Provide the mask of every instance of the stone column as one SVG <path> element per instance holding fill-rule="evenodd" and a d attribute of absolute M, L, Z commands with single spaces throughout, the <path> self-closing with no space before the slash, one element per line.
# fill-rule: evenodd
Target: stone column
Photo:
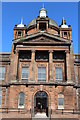
<path fill-rule="evenodd" d="M 37 24 L 37 30 L 39 33 L 39 21 Z"/>
<path fill-rule="evenodd" d="M 34 81 L 35 83 L 35 50 L 32 50 L 31 59 L 31 72 L 30 81 Z"/>
<path fill-rule="evenodd" d="M 49 52 L 49 80 L 52 81 L 53 81 L 53 51 L 51 49 Z"/>
<path fill-rule="evenodd" d="M 48 23 L 46 23 L 47 29 L 48 32 Z"/>
<path fill-rule="evenodd" d="M 67 52 L 66 53 L 66 63 L 67 75 L 67 82 L 71 82 L 71 75 L 70 62 L 70 55 L 69 51 Z"/>
<path fill-rule="evenodd" d="M 16 79 L 18 79 L 18 73 L 19 61 L 19 50 L 17 50 L 16 53 Z"/>

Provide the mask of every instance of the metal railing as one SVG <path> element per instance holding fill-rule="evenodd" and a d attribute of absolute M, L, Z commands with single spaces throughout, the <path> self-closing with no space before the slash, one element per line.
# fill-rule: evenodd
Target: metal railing
<path fill-rule="evenodd" d="M 80 109 L 58 109 L 54 110 L 51 110 L 51 114 L 54 114 L 52 113 L 57 114 L 80 114 Z"/>
<path fill-rule="evenodd" d="M 0 108 L 0 113 L 7 113 L 7 114 L 11 112 L 15 112 L 25 114 L 32 112 L 24 108 Z"/>
<path fill-rule="evenodd" d="M 29 113 L 30 114 L 32 115 L 30 116 L 35 116 L 36 112 L 33 110 L 32 109 L 28 110 L 25 108 L 0 108 L 0 113 L 7 113 L 7 114 L 11 112 L 15 112 L 25 114 Z M 52 110 L 48 110 L 48 117 L 52 116 L 50 115 L 53 114 L 80 114 L 80 109 L 58 109 L 54 110 L 50 109 Z"/>

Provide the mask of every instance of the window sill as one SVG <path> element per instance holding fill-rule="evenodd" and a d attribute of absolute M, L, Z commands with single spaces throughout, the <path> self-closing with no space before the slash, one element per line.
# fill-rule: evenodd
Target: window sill
<path fill-rule="evenodd" d="M 62 80 L 58 80 L 60 79 L 56 80 L 55 78 L 55 82 L 65 82 Z"/>
<path fill-rule="evenodd" d="M 40 62 L 42 61 L 47 62 L 49 60 L 47 59 L 36 59 L 36 63 L 37 62 L 41 61 Z"/>
<path fill-rule="evenodd" d="M 31 59 L 18 59 L 23 62 L 24 61 L 31 62 Z"/>
<path fill-rule="evenodd" d="M 46 83 L 46 79 L 45 81 L 37 81 L 37 83 Z"/>
<path fill-rule="evenodd" d="M 21 79 L 21 82 L 28 82 L 28 79 Z"/>
<path fill-rule="evenodd" d="M 53 59 L 53 62 L 58 62 L 56 61 L 60 62 L 64 62 L 64 60 L 62 59 Z"/>
<path fill-rule="evenodd" d="M 58 110 L 60 110 L 64 109 L 64 107 L 60 107 L 62 106 L 58 107 Z"/>
<path fill-rule="evenodd" d="M 25 107 L 23 106 L 18 106 L 18 108 L 23 109 Z"/>

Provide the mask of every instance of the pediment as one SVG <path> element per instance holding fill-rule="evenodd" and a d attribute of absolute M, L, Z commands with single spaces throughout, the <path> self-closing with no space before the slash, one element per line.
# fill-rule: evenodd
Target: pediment
<path fill-rule="evenodd" d="M 17 42 L 20 43 L 50 43 L 48 44 L 53 43 L 65 43 L 66 45 L 66 43 L 70 44 L 70 41 L 59 37 L 57 36 L 52 35 L 45 33 L 39 33 L 37 34 L 31 35 L 26 37 L 26 38 L 18 40 Z"/>
<path fill-rule="evenodd" d="M 29 42 L 36 42 L 34 43 L 38 42 L 42 42 L 40 43 L 45 42 L 46 43 L 47 42 L 51 43 L 49 42 L 53 43 L 54 42 L 59 42 L 59 41 L 45 37 L 41 36 L 43 37 L 34 38 L 36 39 L 29 40 Z"/>

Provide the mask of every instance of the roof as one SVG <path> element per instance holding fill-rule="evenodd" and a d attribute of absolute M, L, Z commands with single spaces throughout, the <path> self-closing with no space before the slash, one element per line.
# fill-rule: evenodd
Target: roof
<path fill-rule="evenodd" d="M 70 45 L 71 43 L 72 42 L 58 36 L 52 35 L 46 32 L 43 33 L 39 32 L 34 34 L 27 36 L 25 37 L 27 38 L 24 38 L 20 39 L 20 38 L 15 41 L 15 43 L 23 42 L 23 43 L 27 42 L 25 43 L 30 43 L 30 41 L 27 40 L 31 40 L 32 41 L 33 38 L 43 36 L 47 37 L 51 39 L 52 39 L 52 43 L 54 39 L 56 43 L 57 42 L 57 45 L 60 41 L 63 45 L 64 43 Z M 50 44 L 50 41 L 47 43 Z M 32 42 L 33 44 L 35 43 L 33 42 Z M 38 42 L 39 44 L 39 39 Z M 58 41 L 56 41 L 56 40 L 57 40 Z M 43 41 L 42 42 L 43 44 Z"/>
<path fill-rule="evenodd" d="M 49 18 L 49 25 L 55 26 L 55 27 L 59 28 L 57 23 L 53 20 Z M 36 21 L 37 19 L 36 18 L 34 19 L 30 22 L 29 23 L 27 27 L 28 28 L 32 26 L 36 25 Z"/>

